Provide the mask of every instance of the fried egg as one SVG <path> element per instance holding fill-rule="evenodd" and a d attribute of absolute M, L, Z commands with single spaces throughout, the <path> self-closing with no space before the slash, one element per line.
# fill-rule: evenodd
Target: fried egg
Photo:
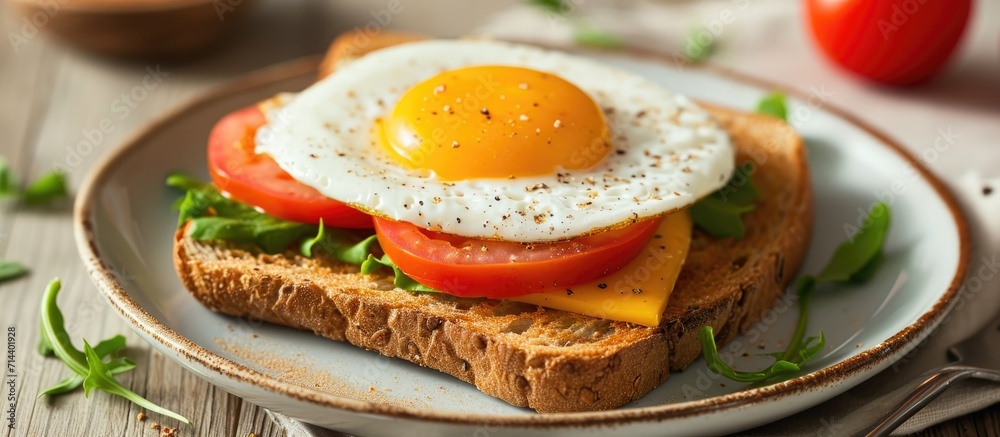
<path fill-rule="evenodd" d="M 735 151 L 727 133 L 702 107 L 648 79 L 586 58 L 524 45 L 484 40 L 433 40 L 405 44 L 373 52 L 347 65 L 267 113 L 268 123 L 256 133 L 256 151 L 268 154 L 294 178 L 327 196 L 376 216 L 413 223 L 421 228 L 468 237 L 523 242 L 547 242 L 584 236 L 683 209 L 726 184 L 734 167 Z"/>

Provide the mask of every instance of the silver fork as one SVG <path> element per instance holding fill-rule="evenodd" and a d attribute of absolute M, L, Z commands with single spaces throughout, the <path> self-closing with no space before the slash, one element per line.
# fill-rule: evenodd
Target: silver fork
<path fill-rule="evenodd" d="M 869 437 L 886 436 L 941 394 L 951 385 L 964 379 L 973 378 L 1000 382 L 1000 360 L 1000 317 L 993 320 L 980 332 L 950 347 L 948 352 L 953 361 L 936 369 L 929 371 L 912 381 L 873 401 L 838 420 L 838 425 L 842 425 L 854 435 L 864 435 Z"/>

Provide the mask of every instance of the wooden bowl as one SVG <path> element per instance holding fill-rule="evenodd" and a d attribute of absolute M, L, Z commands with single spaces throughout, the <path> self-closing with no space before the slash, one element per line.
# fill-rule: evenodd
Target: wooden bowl
<path fill-rule="evenodd" d="M 217 41 L 230 29 L 249 6 L 250 0 L 10 0 L 11 5 L 21 13 L 20 25 L 23 33 L 33 28 L 37 31 L 47 31 L 68 43 L 89 51 L 111 56 L 148 58 L 185 57 L 203 50 Z"/>

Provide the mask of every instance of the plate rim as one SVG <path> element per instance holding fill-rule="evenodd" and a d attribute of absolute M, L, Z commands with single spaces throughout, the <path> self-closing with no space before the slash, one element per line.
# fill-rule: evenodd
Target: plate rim
<path fill-rule="evenodd" d="M 913 322 L 884 341 L 844 361 L 783 382 L 700 400 L 636 408 L 587 412 L 520 415 L 495 415 L 461 412 L 445 412 L 382 404 L 339 396 L 285 382 L 215 354 L 168 327 L 138 304 L 118 281 L 98 250 L 91 214 L 100 187 L 120 162 L 134 151 L 149 137 L 154 136 L 181 114 L 225 96 L 229 96 L 274 82 L 316 72 L 321 60 L 321 55 L 311 55 L 256 70 L 214 87 L 160 115 L 103 156 L 92 168 L 80 187 L 74 206 L 73 217 L 74 237 L 79 254 L 92 280 L 108 302 L 131 326 L 182 357 L 231 380 L 319 406 L 359 413 L 461 425 L 517 426 L 528 428 L 591 425 L 617 425 L 694 417 L 710 412 L 728 411 L 762 401 L 773 402 L 826 385 L 829 381 L 840 382 L 878 365 L 937 326 L 954 304 L 966 274 L 971 253 L 971 239 L 968 222 L 958 202 L 946 185 L 907 150 L 889 136 L 853 115 L 833 105 L 825 105 L 823 109 L 862 129 L 914 167 L 920 176 L 932 187 L 948 209 L 958 231 L 959 259 L 955 274 L 947 289 L 931 308 Z M 809 98 L 804 92 L 713 64 L 704 64 L 689 67 L 759 88 L 783 90 L 789 96 L 800 99 Z M 678 61 L 667 55 L 638 50 L 617 54 L 629 58 L 665 63 Z"/>

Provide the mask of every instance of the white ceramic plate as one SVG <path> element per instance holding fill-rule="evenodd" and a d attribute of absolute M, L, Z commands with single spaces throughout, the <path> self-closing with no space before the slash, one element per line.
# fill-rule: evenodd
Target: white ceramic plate
<path fill-rule="evenodd" d="M 170 249 L 177 218 L 170 205 L 178 195 L 163 186 L 164 177 L 172 170 L 183 170 L 205 177 L 205 144 L 210 127 L 226 113 L 284 91 L 302 90 L 314 79 L 317 59 L 306 59 L 257 72 L 165 116 L 106 158 L 91 174 L 76 202 L 76 244 L 97 285 L 114 308 L 155 348 L 210 382 L 254 403 L 311 423 L 362 435 L 519 435 L 618 432 L 629 435 L 714 434 L 738 431 L 779 419 L 827 400 L 885 368 L 916 345 L 941 320 L 952 303 L 968 259 L 968 233 L 960 211 L 941 183 L 891 141 L 842 113 L 812 105 L 807 98 L 792 99 L 792 123 L 808 143 L 816 204 L 814 237 L 803 271 L 816 272 L 846 235 L 845 225 L 857 223 L 859 213 L 878 199 L 890 202 L 894 217 L 886 249 L 887 261 L 874 279 L 863 286 L 816 294 L 810 332 L 823 328 L 829 348 L 807 366 L 808 375 L 757 389 L 730 382 L 707 371 L 701 359 L 640 400 L 613 411 L 543 415 L 508 405 L 448 375 L 302 332 L 212 313 L 190 297 L 173 272 Z M 605 61 L 654 79 L 670 88 L 711 103 L 750 110 L 768 88 L 729 73 L 697 69 L 677 70 L 672 63 L 649 57 L 606 57 Z M 769 350 L 780 349 L 792 329 L 797 312 L 793 306 L 779 305 L 730 349 L 738 367 L 757 367 L 767 362 L 755 356 L 761 343 Z"/>

